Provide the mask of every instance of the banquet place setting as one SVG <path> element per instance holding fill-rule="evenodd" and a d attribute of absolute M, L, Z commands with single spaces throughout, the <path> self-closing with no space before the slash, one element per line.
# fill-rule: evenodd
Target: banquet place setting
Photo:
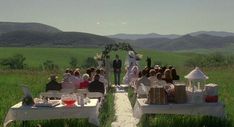
<path fill-rule="evenodd" d="M 31 93 L 29 89 L 26 85 L 21 86 L 22 88 L 23 97 L 22 101 L 12 106 L 9 110 L 5 118 L 4 127 L 8 126 L 11 122 L 16 121 L 44 120 L 57 119 L 83 118 L 88 118 L 89 122 L 99 127 L 99 121 L 98 117 L 99 113 L 99 109 L 102 105 L 103 100 L 104 102 L 106 91 L 108 86 L 108 82 L 104 76 L 105 71 L 101 68 L 87 68 L 86 73 L 81 76 L 79 69 L 72 70 L 67 68 L 63 76 L 63 80 L 61 83 L 57 82 L 57 76 L 53 73 L 49 78 L 50 81 L 46 84 L 45 88 L 45 92 L 41 92 L 39 96 L 35 98 L 33 98 Z"/>

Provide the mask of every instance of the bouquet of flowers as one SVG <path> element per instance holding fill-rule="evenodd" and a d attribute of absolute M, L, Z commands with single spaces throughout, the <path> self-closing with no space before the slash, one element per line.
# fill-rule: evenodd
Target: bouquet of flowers
<path fill-rule="evenodd" d="M 96 53 L 96 56 L 94 56 L 94 59 L 98 61 L 101 61 L 102 59 L 102 53 L 98 54 L 100 53 Z"/>
<path fill-rule="evenodd" d="M 142 59 L 143 55 L 138 53 L 135 55 L 135 59 L 138 61 Z"/>

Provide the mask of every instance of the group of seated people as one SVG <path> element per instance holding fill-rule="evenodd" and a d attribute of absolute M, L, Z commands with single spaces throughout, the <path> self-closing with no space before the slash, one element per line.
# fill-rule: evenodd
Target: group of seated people
<path fill-rule="evenodd" d="M 178 76 L 175 68 L 171 66 L 165 67 L 167 66 L 160 67 L 159 65 L 155 65 L 155 67 L 153 68 L 147 67 L 143 69 L 143 70 L 139 72 L 137 80 L 135 80 L 133 88 L 134 87 L 136 91 L 136 92 L 138 95 L 138 97 L 145 97 L 145 92 L 149 92 L 149 89 L 152 87 L 160 86 L 164 87 L 164 88 L 169 96 L 173 96 L 174 92 L 174 85 L 173 85 L 175 80 L 179 80 L 179 76 Z M 146 88 L 143 94 L 142 87 Z"/>
<path fill-rule="evenodd" d="M 46 84 L 46 88 L 45 91 L 55 90 L 60 91 L 74 91 L 77 89 L 86 89 L 90 92 L 100 92 L 104 94 L 105 92 L 106 86 L 107 88 L 108 83 L 105 77 L 105 70 L 103 69 L 89 68 L 87 69 L 85 74 L 81 75 L 80 70 L 78 68 L 74 70 L 70 69 L 66 69 L 65 73 L 63 74 L 63 78 L 62 82 L 58 82 L 57 80 L 57 76 L 54 74 L 53 73 L 50 77 L 50 82 Z"/>

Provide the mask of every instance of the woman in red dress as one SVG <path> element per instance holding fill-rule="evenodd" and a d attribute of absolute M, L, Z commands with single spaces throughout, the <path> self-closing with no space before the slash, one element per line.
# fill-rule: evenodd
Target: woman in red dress
<path fill-rule="evenodd" d="M 83 80 L 80 84 L 80 89 L 87 89 L 89 85 L 90 81 L 89 83 L 89 75 L 87 74 L 83 74 L 82 79 L 83 77 Z"/>

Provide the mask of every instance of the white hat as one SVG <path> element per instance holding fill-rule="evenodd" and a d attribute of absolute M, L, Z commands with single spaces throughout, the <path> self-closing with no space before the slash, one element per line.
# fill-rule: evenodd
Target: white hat
<path fill-rule="evenodd" d="M 135 53 L 133 51 L 129 51 L 128 54 L 130 57 L 135 57 Z"/>

